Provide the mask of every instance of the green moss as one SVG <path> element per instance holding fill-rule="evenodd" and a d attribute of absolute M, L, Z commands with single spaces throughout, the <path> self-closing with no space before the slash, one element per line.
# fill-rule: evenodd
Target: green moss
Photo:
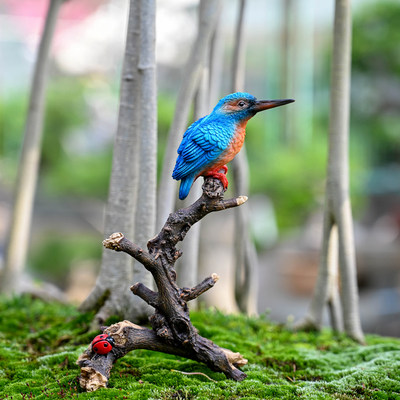
<path fill-rule="evenodd" d="M 400 340 L 367 335 L 368 346 L 359 346 L 344 336 L 325 329 L 319 333 L 291 332 L 283 327 L 272 323 L 264 317 L 251 318 L 241 315 L 227 316 L 219 312 L 205 311 L 192 313 L 192 321 L 201 334 L 213 340 L 219 345 L 242 353 L 250 362 L 243 368 L 248 376 L 246 380 L 238 383 L 226 379 L 223 374 L 211 371 L 205 366 L 189 360 L 144 350 L 134 351 L 118 361 L 112 371 L 108 388 L 94 393 L 83 393 L 78 385 L 79 368 L 75 363 L 77 358 L 97 332 L 87 332 L 92 314 L 80 314 L 74 307 L 57 304 L 47 304 L 23 295 L 10 300 L 0 299 L 0 399 L 73 399 L 197 399 L 331 399 L 400 399 Z M 201 375 L 186 375 L 176 371 L 187 372 L 200 372 L 210 377 L 212 381 Z"/>

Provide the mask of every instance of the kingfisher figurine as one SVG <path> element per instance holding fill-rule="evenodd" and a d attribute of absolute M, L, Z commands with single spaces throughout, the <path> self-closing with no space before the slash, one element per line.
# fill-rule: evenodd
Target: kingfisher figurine
<path fill-rule="evenodd" d="M 186 198 L 195 180 L 200 176 L 218 178 L 222 183 L 225 190 L 228 186 L 226 175 L 228 169 L 226 164 L 230 162 L 242 148 L 245 136 L 245 131 L 248 120 L 261 111 L 291 103 L 294 99 L 270 100 L 258 100 L 250 94 L 242 92 L 237 92 L 228 95 L 220 100 L 211 113 L 194 122 L 185 132 L 181 143 L 178 149 L 178 156 L 172 176 L 175 180 L 181 180 L 179 194 L 181 200 Z"/>

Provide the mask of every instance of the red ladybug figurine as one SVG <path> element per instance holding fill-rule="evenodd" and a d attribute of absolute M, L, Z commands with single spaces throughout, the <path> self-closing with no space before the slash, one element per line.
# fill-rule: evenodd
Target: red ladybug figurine
<path fill-rule="evenodd" d="M 112 350 L 114 343 L 115 345 L 114 339 L 110 336 L 106 334 L 100 334 L 93 339 L 92 344 L 92 349 L 95 353 L 99 354 L 104 355 L 108 353 Z"/>

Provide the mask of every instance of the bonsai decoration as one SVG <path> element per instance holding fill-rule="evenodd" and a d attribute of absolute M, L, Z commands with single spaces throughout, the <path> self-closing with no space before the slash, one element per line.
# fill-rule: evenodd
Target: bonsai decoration
<path fill-rule="evenodd" d="M 238 381 L 243 380 L 247 375 L 237 368 L 248 363 L 240 354 L 219 347 L 209 340 L 199 335 L 190 321 L 188 303 L 215 285 L 219 277 L 215 273 L 193 288 L 179 288 L 176 283 L 175 263 L 182 253 L 176 248 L 176 244 L 183 239 L 191 226 L 210 212 L 222 210 L 243 204 L 248 198 L 242 197 L 227 200 L 223 199 L 223 184 L 215 178 L 207 178 L 203 187 L 203 194 L 196 202 L 186 209 L 181 209 L 170 215 L 158 236 L 148 242 L 148 252 L 131 243 L 122 233 L 115 233 L 103 242 L 104 246 L 115 251 L 123 251 L 138 260 L 154 277 L 159 292 L 154 292 L 141 283 L 135 283 L 130 289 L 156 310 L 150 318 L 152 329 L 144 328 L 125 320 L 104 329 L 103 334 L 113 338 L 112 350 L 105 354 L 96 351 L 96 344 L 92 344 L 79 358 L 78 363 L 81 368 L 80 384 L 83 389 L 90 391 L 106 386 L 113 363 L 130 351 L 137 349 L 146 349 L 159 351 L 184 357 L 205 363 L 213 370 L 223 372 L 227 377 Z"/>
<path fill-rule="evenodd" d="M 121 233 L 114 233 L 102 243 L 106 248 L 127 253 L 141 263 L 153 275 L 158 291 L 156 292 L 139 282 L 131 286 L 131 291 L 155 309 L 154 314 L 149 318 L 152 329 L 143 328 L 126 320 L 105 328 L 102 335 L 98 335 L 89 347 L 78 359 L 78 363 L 81 368 L 80 384 L 83 389 L 92 391 L 107 385 L 113 363 L 134 349 L 145 349 L 159 351 L 184 357 L 204 363 L 212 370 L 224 373 L 229 378 L 240 382 L 247 376 L 239 368 L 248 362 L 242 355 L 218 346 L 208 339 L 200 336 L 190 320 L 188 302 L 195 299 L 214 286 L 219 277 L 214 273 L 193 288 L 179 288 L 176 283 L 175 261 L 183 254 L 176 247 L 177 243 L 183 240 L 191 226 L 210 213 L 242 205 L 248 198 L 244 196 L 224 200 L 223 196 L 228 184 L 225 174 L 227 170 L 226 164 L 238 153 L 243 143 L 247 121 L 259 111 L 289 103 L 294 100 L 258 101 L 248 93 L 234 93 L 222 99 L 210 114 L 191 125 L 185 133 L 178 151 L 178 157 L 173 175 L 175 179 L 181 179 L 180 198 L 186 197 L 195 179 L 199 176 L 205 176 L 202 196 L 190 206 L 170 214 L 159 234 L 147 242 L 147 251 L 132 243 Z"/>

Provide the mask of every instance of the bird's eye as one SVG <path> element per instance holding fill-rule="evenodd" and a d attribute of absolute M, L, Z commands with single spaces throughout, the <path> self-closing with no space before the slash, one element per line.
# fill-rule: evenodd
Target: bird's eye
<path fill-rule="evenodd" d="M 247 104 L 243 101 L 239 101 L 238 104 L 239 107 L 243 107 Z"/>

